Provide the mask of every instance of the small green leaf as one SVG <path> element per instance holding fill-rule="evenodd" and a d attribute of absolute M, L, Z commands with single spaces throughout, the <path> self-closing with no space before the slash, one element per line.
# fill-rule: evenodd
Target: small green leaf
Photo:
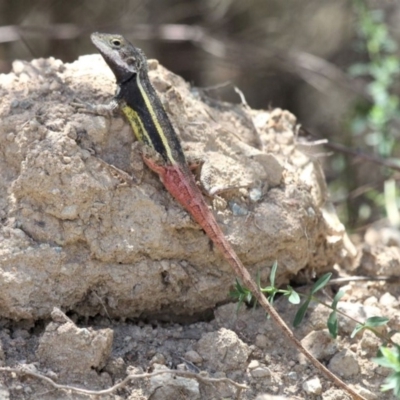
<path fill-rule="evenodd" d="M 359 332 L 366 328 L 365 327 L 363 324 L 356 324 L 356 325 L 350 336 L 352 338 L 354 338 L 358 332 Z"/>
<path fill-rule="evenodd" d="M 376 327 L 386 325 L 389 320 L 389 318 L 376 316 L 377 317 L 371 317 L 366 320 L 364 324 L 367 327 Z"/>
<path fill-rule="evenodd" d="M 241 284 L 237 278 L 236 281 L 234 289 L 230 292 L 231 296 L 238 301 L 237 312 L 243 304 L 243 303 L 247 303 L 249 304 L 251 303 L 253 298 L 252 293 L 248 289 L 241 285 Z"/>
<path fill-rule="evenodd" d="M 231 292 L 234 293 L 242 293 L 244 289 L 244 288 L 241 284 L 237 278 L 236 277 L 235 290 Z"/>
<path fill-rule="evenodd" d="M 335 296 L 332 303 L 331 307 L 335 310 L 336 310 L 337 306 L 338 303 L 343 296 L 344 296 L 345 292 L 344 290 L 339 290 L 339 291 Z"/>
<path fill-rule="evenodd" d="M 275 286 L 275 281 L 276 273 L 278 265 L 277 261 L 276 259 L 271 268 L 270 279 L 271 286 Z"/>
<path fill-rule="evenodd" d="M 251 292 L 250 291 L 245 295 L 244 300 L 245 302 L 249 304 L 252 302 L 253 298 L 253 296 Z"/>
<path fill-rule="evenodd" d="M 298 293 L 290 286 L 288 284 L 288 290 L 287 294 L 284 295 L 288 297 L 288 301 L 292 304 L 299 304 L 300 302 L 300 297 Z"/>
<path fill-rule="evenodd" d="M 310 303 L 311 299 L 309 297 L 300 307 L 296 314 L 294 319 L 293 324 L 294 327 L 298 327 L 301 323 L 304 318 L 306 312 Z"/>
<path fill-rule="evenodd" d="M 327 323 L 328 329 L 331 336 L 336 339 L 338 334 L 338 322 L 337 315 L 336 311 L 334 311 L 330 313 Z"/>
<path fill-rule="evenodd" d="M 322 289 L 329 281 L 332 275 L 332 273 L 327 273 L 318 279 L 317 281 L 313 286 L 311 290 L 311 294 L 313 295 L 314 294 L 318 291 Z"/>

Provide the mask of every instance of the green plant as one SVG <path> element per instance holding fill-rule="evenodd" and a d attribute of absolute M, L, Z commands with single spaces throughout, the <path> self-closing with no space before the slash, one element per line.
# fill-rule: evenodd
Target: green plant
<path fill-rule="evenodd" d="M 288 285 L 287 290 L 282 289 L 278 289 L 275 285 L 275 280 L 278 263 L 275 261 L 271 268 L 270 279 L 271 285 L 261 289 L 259 274 L 257 277 L 257 282 L 260 289 L 262 293 L 266 294 L 267 299 L 272 305 L 275 297 L 278 293 L 287 297 L 289 302 L 293 304 L 298 304 L 300 301 L 300 297 L 298 293 L 294 291 L 294 289 Z M 238 309 L 245 303 L 249 304 L 253 303 L 256 307 L 256 301 L 253 301 L 253 296 L 250 290 L 241 285 L 238 279 L 236 279 L 236 283 L 234 289 L 230 292 L 230 296 L 238 300 Z"/>
<path fill-rule="evenodd" d="M 382 386 L 382 390 L 393 390 L 396 396 L 400 396 L 400 347 L 391 341 L 391 336 L 397 331 L 389 331 L 386 335 L 376 328 L 386 325 L 390 319 L 381 316 L 371 317 L 362 322 L 356 320 L 338 309 L 338 303 L 345 293 L 344 291 L 340 291 L 335 295 L 331 304 L 326 304 L 315 295 L 320 291 L 328 284 L 331 278 L 332 274 L 328 273 L 320 277 L 312 286 L 308 293 L 298 293 L 292 287 L 288 285 L 286 290 L 275 287 L 275 281 L 278 264 L 275 261 L 271 268 L 270 277 L 270 285 L 263 288 L 260 284 L 259 276 L 256 278 L 261 292 L 265 294 L 271 304 L 273 303 L 275 296 L 279 294 L 288 298 L 289 303 L 296 305 L 300 303 L 300 298 L 305 299 L 299 307 L 293 322 L 293 327 L 298 327 L 302 322 L 311 303 L 315 302 L 331 309 L 327 322 L 327 327 L 331 336 L 336 339 L 339 330 L 338 315 L 339 314 L 356 322 L 356 326 L 350 336 L 353 338 L 360 332 L 364 330 L 368 330 L 372 332 L 381 339 L 384 345 L 390 344 L 394 348 L 381 347 L 377 358 L 372 360 L 395 371 L 386 379 L 386 383 Z M 256 303 L 251 292 L 236 279 L 235 287 L 230 293 L 232 297 L 238 300 L 238 310 L 244 303 L 251 304 L 255 307 Z"/>
<path fill-rule="evenodd" d="M 379 156 L 387 157 L 391 155 L 396 141 L 396 132 L 391 125 L 394 120 L 400 117 L 399 102 L 399 96 L 390 92 L 400 72 L 400 60 L 396 55 L 397 45 L 390 35 L 388 27 L 384 20 L 384 13 L 380 10 L 369 10 L 363 0 L 353 0 L 354 7 L 357 15 L 358 49 L 367 53 L 368 61 L 364 63 L 356 63 L 350 67 L 349 72 L 352 76 L 361 76 L 370 80 L 365 88 L 371 100 L 370 106 L 360 110 L 354 115 L 352 126 L 352 133 L 356 135 L 366 131 L 365 140 L 366 144 L 371 146 Z"/>
<path fill-rule="evenodd" d="M 391 349 L 385 347 L 381 347 L 377 357 L 373 359 L 374 362 L 382 366 L 393 370 L 394 372 L 389 376 L 385 380 L 385 384 L 381 387 L 383 391 L 393 390 L 394 396 L 400 397 L 400 345 L 396 345 Z"/>
<path fill-rule="evenodd" d="M 399 139 L 398 126 L 400 115 L 400 99 L 395 89 L 400 73 L 400 60 L 397 54 L 397 45 L 385 20 L 385 13 L 381 10 L 368 8 L 366 0 L 353 0 L 353 4 L 357 39 L 355 43 L 356 50 L 364 60 L 351 65 L 347 73 L 365 83 L 365 96 L 355 102 L 354 107 L 350 111 L 345 129 L 349 134 L 343 136 L 343 144 L 350 147 L 368 149 L 365 151 L 383 159 L 398 156 L 399 148 Z M 387 182 L 390 178 L 390 171 L 386 168 L 374 168 L 372 174 L 357 173 L 354 167 L 354 158 L 338 155 L 333 159 L 332 168 L 342 177 L 331 185 L 332 191 L 339 199 L 344 200 L 339 209 L 343 222 L 352 227 L 381 218 L 386 215 L 393 226 L 400 226 L 400 218 L 398 210 L 400 206 L 400 201 L 390 195 L 394 190 L 388 190 Z"/>

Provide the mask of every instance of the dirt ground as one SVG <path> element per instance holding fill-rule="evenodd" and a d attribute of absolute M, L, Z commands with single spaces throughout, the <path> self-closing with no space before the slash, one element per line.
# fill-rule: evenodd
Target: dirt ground
<path fill-rule="evenodd" d="M 120 115 L 100 116 L 76 112 L 71 104 L 74 100 L 95 101 L 110 99 L 115 88 L 112 75 L 99 56 L 87 56 L 70 65 L 53 59 L 14 64 L 13 73 L 1 75 L 0 172 L 0 399 L 217 399 L 345 399 L 350 397 L 323 377 L 303 359 L 261 309 L 242 307 L 239 311 L 228 295 L 236 277 L 203 233 L 165 191 L 155 175 L 145 169 L 134 149 L 131 130 Z M 284 287 L 289 282 L 303 292 L 320 275 L 330 270 L 337 276 L 400 277 L 400 234 L 383 223 L 372 226 L 364 236 L 349 238 L 333 209 L 318 160 L 312 155 L 321 151 L 299 135 L 295 117 L 282 109 L 254 111 L 243 105 L 234 106 L 210 99 L 204 91 L 196 90 L 152 60 L 149 65 L 152 80 L 181 139 L 187 156 L 206 156 L 197 177 L 208 198 L 219 223 L 253 277 L 259 272 L 262 285 L 267 286 L 271 263 L 278 261 L 277 282 Z M 349 338 L 356 322 L 340 317 L 339 338 L 331 339 L 326 327 L 329 310 L 320 305 L 313 305 L 295 334 L 316 357 L 367 399 L 392 399 L 391 393 L 382 394 L 379 388 L 390 371 L 371 362 L 381 342 L 369 331 Z M 319 297 L 328 304 L 340 287 L 347 289 L 339 308 L 360 322 L 371 316 L 388 316 L 390 329 L 400 329 L 400 287 L 397 281 L 348 282 L 328 286 Z M 290 326 L 297 308 L 279 297 L 274 305 Z M 116 167 L 141 179 L 123 182 L 114 174 Z M 63 384 L 104 393 L 79 393 Z M 177 375 L 164 370 L 180 371 Z M 120 387 L 106 391 L 121 382 Z"/>
<path fill-rule="evenodd" d="M 248 387 L 241 395 L 241 399 L 345 399 L 349 397 L 325 379 L 297 353 L 261 309 L 243 308 L 238 312 L 236 304 L 227 304 L 215 308 L 210 320 L 188 324 L 162 323 L 155 321 L 114 321 L 104 317 L 97 317 L 84 321 L 73 315 L 76 323 L 64 319 L 61 313 L 54 312 L 54 322 L 40 321 L 30 325 L 2 320 L 1 338 L 2 348 L 1 357 L 2 365 L 16 366 L 40 373 L 60 384 L 66 384 L 92 390 L 106 389 L 123 380 L 127 375 L 158 371 L 163 368 L 176 369 L 215 378 L 229 378 Z M 333 341 L 326 329 L 328 310 L 321 306 L 312 307 L 303 325 L 294 333 L 314 355 L 367 399 L 395 399 L 390 393 L 383 394 L 378 390 L 389 371 L 371 362 L 381 342 L 370 331 L 350 339 L 354 323 L 343 318 L 340 319 L 340 337 Z M 236 399 L 236 387 L 226 382 L 213 383 L 201 382 L 194 378 L 177 377 L 167 374 L 131 381 L 122 388 L 99 398 L 112 399 Z M 340 308 L 352 316 L 361 319 L 375 315 L 385 315 L 391 319 L 390 326 L 399 330 L 399 284 L 350 283 Z M 0 399 L 80 399 L 96 397 L 52 388 L 49 384 L 38 379 L 17 374 L 1 373 Z M 294 318 L 294 308 L 281 298 L 275 305 L 288 323 Z M 328 289 L 323 299 L 327 300 L 332 291 Z"/>

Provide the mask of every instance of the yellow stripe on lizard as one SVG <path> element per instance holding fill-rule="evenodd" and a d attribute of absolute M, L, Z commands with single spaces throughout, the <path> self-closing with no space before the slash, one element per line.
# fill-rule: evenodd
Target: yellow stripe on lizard
<path fill-rule="evenodd" d="M 155 126 L 159 136 L 161 139 L 167 154 L 168 158 L 172 164 L 175 164 L 176 162 L 172 155 L 171 146 L 170 148 L 169 142 L 159 122 L 156 114 L 152 106 L 152 104 L 145 90 L 142 85 L 138 73 L 137 76 L 137 84 L 152 120 L 154 125 Z"/>
<path fill-rule="evenodd" d="M 153 147 L 154 147 L 150 136 L 144 126 L 139 116 L 136 111 L 127 105 L 124 105 L 121 109 L 127 118 L 133 130 L 135 135 L 139 141 L 143 142 Z"/>

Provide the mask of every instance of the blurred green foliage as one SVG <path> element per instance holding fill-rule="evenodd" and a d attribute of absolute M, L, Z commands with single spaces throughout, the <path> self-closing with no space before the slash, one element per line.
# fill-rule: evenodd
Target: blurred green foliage
<path fill-rule="evenodd" d="M 346 128 L 349 133 L 345 144 L 354 148 L 361 148 L 366 152 L 386 159 L 395 158 L 399 149 L 398 142 L 399 137 L 398 126 L 400 115 L 400 98 L 393 89 L 400 74 L 400 60 L 397 54 L 397 45 L 390 33 L 388 26 L 385 21 L 385 13 L 380 9 L 374 10 L 368 8 L 366 1 L 362 0 L 352 0 L 355 14 L 355 28 L 357 35 L 355 49 L 366 61 L 354 63 L 347 71 L 352 77 L 362 79 L 367 82 L 365 89 L 370 101 L 357 101 L 350 113 Z M 400 194 L 395 181 L 391 179 L 393 174 L 389 169 L 382 167 L 375 167 L 367 164 L 365 169 L 360 171 L 354 168 L 354 157 L 337 156 L 332 166 L 340 175 L 339 181 L 333 185 L 333 190 L 342 197 L 346 199 L 344 206 L 340 207 L 342 219 L 349 228 L 356 228 L 372 221 L 386 217 L 392 225 L 398 226 L 400 222 L 398 210 L 400 205 L 397 200 Z M 360 187 L 360 182 L 364 183 L 365 187 Z"/>
<path fill-rule="evenodd" d="M 384 367 L 391 369 L 392 373 L 385 379 L 385 384 L 381 386 L 382 391 L 393 390 L 393 394 L 400 399 L 400 346 L 396 344 L 393 348 L 381 347 L 378 356 L 372 360 L 378 364 Z"/>
<path fill-rule="evenodd" d="M 362 76 L 370 79 L 366 89 L 372 100 L 371 104 L 363 110 L 359 109 L 351 121 L 351 131 L 355 135 L 368 131 L 365 137 L 366 144 L 372 147 L 378 155 L 386 157 L 391 156 L 395 143 L 396 135 L 391 130 L 391 122 L 395 119 L 400 117 L 399 98 L 396 94 L 392 94 L 391 90 L 400 71 L 400 61 L 396 54 L 397 48 L 396 42 L 391 38 L 382 10 L 369 10 L 363 0 L 353 0 L 357 16 L 358 50 L 365 52 L 368 56 L 368 62 L 352 64 L 348 72 L 353 76 Z"/>

